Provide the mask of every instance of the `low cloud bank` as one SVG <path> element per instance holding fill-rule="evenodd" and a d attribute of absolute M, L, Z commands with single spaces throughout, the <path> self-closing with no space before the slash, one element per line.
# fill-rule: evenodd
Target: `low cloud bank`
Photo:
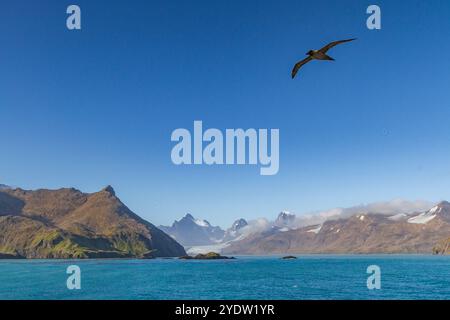
<path fill-rule="evenodd" d="M 272 222 L 265 218 L 261 218 L 257 219 L 248 221 L 248 225 L 238 230 L 238 233 L 242 236 L 247 236 L 251 234 L 263 232 L 270 229 L 273 225 L 273 222 Z"/>
<path fill-rule="evenodd" d="M 375 214 L 394 215 L 402 213 L 409 214 L 424 212 L 430 209 L 434 204 L 431 202 L 419 200 L 411 201 L 400 199 L 396 199 L 389 201 L 369 203 L 346 208 L 336 208 L 303 214 L 296 216 L 294 220 L 285 226 L 292 229 L 321 224 L 328 220 L 334 220 L 348 217 L 357 214 Z M 243 237 L 256 233 L 267 231 L 275 227 L 275 221 L 271 221 L 265 218 L 254 219 L 249 221 L 247 226 L 239 230 L 240 235 Z"/>

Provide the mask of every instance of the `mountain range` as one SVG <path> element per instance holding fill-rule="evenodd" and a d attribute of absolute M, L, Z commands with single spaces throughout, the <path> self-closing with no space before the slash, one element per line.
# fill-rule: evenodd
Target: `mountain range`
<path fill-rule="evenodd" d="M 208 221 L 194 218 L 191 214 L 187 213 L 183 218 L 178 221 L 176 221 L 170 226 L 160 226 L 158 227 L 184 246 L 202 245 L 206 245 L 219 242 L 223 237 L 225 233 L 220 227 L 212 226 Z"/>
<path fill-rule="evenodd" d="M 238 231 L 240 229 L 247 225 L 247 221 L 243 219 L 236 220 L 231 227 L 225 230 L 217 226 L 213 226 L 206 220 L 193 218 L 195 217 L 188 213 L 178 221 L 176 221 L 170 226 L 160 226 L 158 227 L 176 240 L 185 247 L 200 246 L 205 246 L 217 244 L 233 240 L 239 236 Z"/>
<path fill-rule="evenodd" d="M 404 213 L 389 215 L 377 213 L 366 213 L 354 214 L 348 217 L 326 220 L 319 224 L 292 228 L 286 227 L 280 228 L 278 219 L 272 227 L 261 231 L 250 234 L 244 238 L 230 243 L 221 251 L 226 254 L 274 254 L 291 253 L 295 254 L 308 253 L 425 253 L 445 254 L 449 253 L 450 237 L 450 202 L 443 201 L 425 212 L 408 214 Z M 286 216 L 282 215 L 283 221 L 286 221 Z M 289 216 L 288 220 L 292 222 L 293 218 Z"/>
<path fill-rule="evenodd" d="M 250 220 L 238 219 L 226 230 L 188 214 L 171 225 L 157 227 L 137 215 L 122 203 L 111 186 L 94 193 L 84 193 L 73 188 L 53 190 L 41 189 L 33 191 L 0 185 L 0 258 L 144 258 L 186 256 L 185 248 L 189 253 L 220 252 L 226 254 L 254 254 L 349 253 L 425 253 L 450 254 L 450 202 L 442 201 L 436 205 L 393 202 L 396 210 L 392 210 L 393 203 L 374 204 L 343 209 L 335 209 L 309 216 L 298 216 L 284 210 L 272 221 L 265 219 Z"/>
<path fill-rule="evenodd" d="M 226 254 L 243 254 L 264 255 L 269 254 L 334 253 L 338 254 L 351 253 L 433 253 L 437 254 L 450 253 L 450 203 L 444 201 L 423 212 L 410 210 L 415 206 L 405 202 L 394 203 L 398 212 L 388 213 L 382 208 L 392 206 L 392 203 L 383 203 L 384 206 L 368 206 L 372 211 L 362 207 L 349 208 L 347 214 L 304 217 L 299 217 L 287 211 L 280 212 L 274 221 L 263 219 L 247 221 L 243 219 L 236 220 L 232 226 L 225 231 L 216 226 L 212 226 L 208 221 L 194 218 L 190 213 L 179 221 L 175 221 L 172 227 L 159 227 L 185 246 L 189 253 L 195 254 L 216 251 Z"/>
<path fill-rule="evenodd" d="M 47 190 L 43 189 L 34 191 L 4 187 L 0 188 L 0 258 L 143 258 L 181 256 L 186 254 L 184 248 L 171 237 L 134 213 L 120 201 L 112 187 L 108 186 L 99 192 L 88 194 L 72 188 L 67 188 L 56 190 Z"/>

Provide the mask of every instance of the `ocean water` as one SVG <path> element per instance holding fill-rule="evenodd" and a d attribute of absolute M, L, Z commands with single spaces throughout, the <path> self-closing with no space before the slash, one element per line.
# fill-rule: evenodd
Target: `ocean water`
<path fill-rule="evenodd" d="M 239 257 L 235 260 L 194 261 L 171 259 L 135 260 L 0 260 L 0 299 L 297 299 L 450 299 L 450 256 L 391 255 L 299 255 L 297 260 L 282 260 L 277 257 Z M 66 271 L 67 267 L 75 264 L 81 268 L 81 290 L 68 290 L 66 284 L 67 276 Z M 378 265 L 381 269 L 381 290 L 369 290 L 366 283 L 369 276 L 366 272 L 369 265 Z"/>

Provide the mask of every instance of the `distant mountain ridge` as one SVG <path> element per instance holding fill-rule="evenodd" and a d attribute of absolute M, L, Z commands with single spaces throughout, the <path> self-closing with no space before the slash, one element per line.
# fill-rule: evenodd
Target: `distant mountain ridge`
<path fill-rule="evenodd" d="M 424 212 L 412 214 L 401 214 L 391 215 L 372 213 L 354 214 L 348 217 L 326 221 L 319 224 L 290 229 L 271 228 L 250 235 L 237 241 L 231 242 L 229 246 L 223 248 L 222 252 L 226 254 L 251 254 L 312 253 L 431 253 L 440 254 L 449 253 L 450 241 L 450 202 L 444 201 Z"/>
<path fill-rule="evenodd" d="M 215 244 L 221 241 L 225 234 L 225 231 L 219 227 L 211 225 L 207 220 L 197 219 L 188 213 L 181 220 L 173 222 L 172 226 L 160 226 L 158 227 L 184 246 L 194 246 Z"/>
<path fill-rule="evenodd" d="M 287 211 L 284 211 L 280 212 L 277 218 L 274 223 L 275 226 L 280 228 L 289 227 L 295 222 L 296 216 Z"/>
<path fill-rule="evenodd" d="M 226 242 L 233 241 L 240 237 L 241 236 L 240 232 L 244 227 L 248 226 L 248 222 L 245 219 L 241 218 L 233 222 L 232 226 L 226 230 L 225 234 L 222 240 L 222 242 Z"/>
<path fill-rule="evenodd" d="M 98 192 L 89 194 L 70 188 L 55 190 L 47 190 L 43 189 L 32 191 L 20 189 L 1 188 L 0 193 L 0 257 L 39 258 L 123 258 L 127 257 L 142 258 L 177 256 L 185 255 L 184 248 L 169 236 L 150 223 L 142 219 L 125 206 L 116 195 L 113 188 L 109 186 Z"/>
<path fill-rule="evenodd" d="M 183 218 L 178 221 L 175 221 L 170 227 L 166 226 L 160 226 L 158 227 L 186 247 L 200 247 L 204 246 L 206 250 L 219 250 L 228 242 L 233 241 L 240 237 L 241 235 L 240 231 L 248 225 L 248 222 L 242 218 L 235 221 L 232 226 L 224 231 L 223 229 L 217 226 L 213 226 L 206 220 L 196 218 L 190 214 L 186 214 Z"/>
<path fill-rule="evenodd" d="M 345 210 L 331 210 L 332 214 L 326 213 L 320 220 L 313 216 L 304 216 L 298 217 L 294 214 L 287 211 L 280 212 L 275 220 L 260 219 L 248 221 L 241 219 L 236 220 L 231 227 L 226 230 L 222 238 L 216 237 L 211 237 L 210 231 L 211 225 L 205 220 L 199 220 L 188 214 L 181 220 L 182 224 L 195 225 L 195 228 L 179 228 L 179 222 L 175 222 L 177 234 L 173 234 L 174 229 L 163 229 L 186 247 L 189 253 L 199 253 L 213 251 L 220 252 L 224 254 L 254 254 L 263 255 L 267 254 L 302 253 L 430 253 L 442 254 L 450 252 L 450 202 L 443 201 L 426 211 L 414 211 L 415 206 L 405 201 L 394 200 L 393 203 L 407 209 L 402 213 L 396 212 L 402 208 L 395 208 L 391 214 L 386 208 L 371 204 L 366 207 L 361 206 L 349 208 Z M 392 209 L 392 202 L 382 203 Z M 383 213 L 377 213 L 374 209 L 378 208 Z M 334 212 L 340 212 L 337 216 Z"/>

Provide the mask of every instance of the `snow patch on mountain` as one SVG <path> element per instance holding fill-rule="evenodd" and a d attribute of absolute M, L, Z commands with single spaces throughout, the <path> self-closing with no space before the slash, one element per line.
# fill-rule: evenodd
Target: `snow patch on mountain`
<path fill-rule="evenodd" d="M 205 220 L 199 219 L 195 219 L 194 222 L 199 226 L 204 227 L 208 227 L 211 225 Z"/>
<path fill-rule="evenodd" d="M 437 213 L 441 211 L 441 208 L 438 206 L 436 206 L 434 207 L 429 210 L 430 215 L 431 214 Z"/>
<path fill-rule="evenodd" d="M 322 225 L 318 225 L 318 226 L 314 228 L 307 231 L 308 232 L 314 233 L 317 234 L 319 233 L 322 227 Z"/>
<path fill-rule="evenodd" d="M 412 217 L 407 220 L 408 223 L 417 224 L 425 224 L 432 220 L 436 217 L 436 214 L 440 212 L 441 208 L 439 206 L 435 206 L 428 211 L 420 214 L 416 216 Z"/>
<path fill-rule="evenodd" d="M 431 215 L 421 214 L 417 216 L 412 218 L 408 219 L 408 223 L 417 224 L 425 224 L 427 223 L 436 217 L 436 215 Z"/>
<path fill-rule="evenodd" d="M 404 213 L 400 213 L 398 214 L 393 215 L 387 218 L 390 220 L 395 221 L 400 221 L 407 218 L 408 216 L 408 215 Z"/>

